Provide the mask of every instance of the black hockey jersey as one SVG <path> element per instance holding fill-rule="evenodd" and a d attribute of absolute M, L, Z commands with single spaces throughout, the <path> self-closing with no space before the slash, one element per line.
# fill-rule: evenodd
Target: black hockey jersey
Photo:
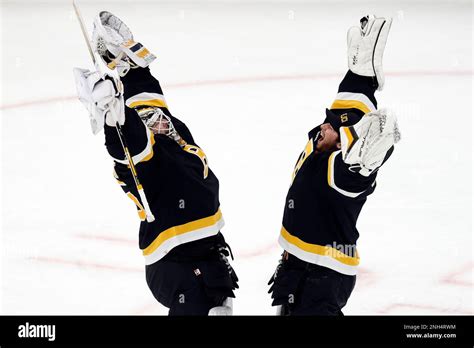
<path fill-rule="evenodd" d="M 287 195 L 283 219 L 283 224 L 279 240 L 281 246 L 287 251 L 302 260 L 330 268 L 344 274 L 355 275 L 359 259 L 356 249 L 356 242 L 359 236 L 356 226 L 358 216 L 368 196 L 375 190 L 375 174 L 367 178 L 348 170 L 348 166 L 342 161 L 341 151 L 316 153 L 312 150 L 316 147 L 315 138 L 310 138 L 306 147 L 303 160 L 299 160 L 297 166 L 298 170 Z"/>
<path fill-rule="evenodd" d="M 224 224 L 219 205 L 219 183 L 217 178 L 208 166 L 208 161 L 204 152 L 195 142 L 189 130 L 185 124 L 170 114 L 160 84 L 151 74 L 148 68 L 133 69 L 123 78 L 126 119 L 122 129 L 132 155 L 136 170 L 155 220 L 152 224 L 146 221 L 146 216 L 115 127 L 105 126 L 106 146 L 115 163 L 114 174 L 118 182 L 126 194 L 135 203 L 141 221 L 139 233 L 139 245 L 142 250 L 147 265 L 158 261 L 176 247 L 185 243 L 216 235 Z M 185 142 L 180 144 L 166 135 L 159 134 L 155 135 L 148 129 L 138 115 L 137 109 L 144 107 L 159 107 L 169 116 L 177 132 Z"/>
<path fill-rule="evenodd" d="M 359 261 L 356 245 L 359 234 L 355 224 L 367 197 L 375 190 L 377 173 L 365 177 L 349 170 L 349 166 L 343 162 L 341 151 L 315 153 L 318 127 L 309 132 L 309 140 L 298 160 L 293 173 L 293 180 L 286 198 L 283 220 L 279 241 L 280 245 L 288 252 L 302 260 L 330 268 L 343 274 L 356 275 Z M 339 87 L 339 91 L 330 111 L 341 118 L 341 124 L 355 116 L 359 118 L 368 112 L 376 110 L 376 101 L 374 95 L 376 87 L 372 78 L 359 76 L 349 71 Z"/>

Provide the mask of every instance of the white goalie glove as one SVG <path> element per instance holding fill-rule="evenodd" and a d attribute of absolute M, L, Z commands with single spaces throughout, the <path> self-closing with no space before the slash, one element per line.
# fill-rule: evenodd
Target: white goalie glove
<path fill-rule="evenodd" d="M 350 70 L 356 74 L 363 76 L 375 76 L 378 83 L 378 90 L 382 90 L 385 82 L 382 60 L 386 43 L 392 22 L 392 18 L 378 18 L 372 15 L 368 15 L 360 20 L 361 25 L 352 27 L 348 31 L 347 37 L 348 53 L 348 65 Z"/>
<path fill-rule="evenodd" d="M 106 75 L 98 72 L 91 72 L 88 70 L 77 68 L 73 69 L 75 79 L 76 87 L 79 99 L 89 112 L 91 128 L 94 135 L 101 131 L 104 126 L 104 122 L 110 126 L 115 126 L 116 121 L 122 126 L 125 121 L 125 117 L 122 87 L 121 82 Z"/>
<path fill-rule="evenodd" d="M 214 307 L 209 310 L 208 315 L 209 316 L 231 316 L 233 313 L 233 302 L 232 298 L 228 297 L 227 297 L 221 306 Z"/>
<path fill-rule="evenodd" d="M 400 140 L 401 136 L 398 127 L 396 116 L 390 111 L 386 109 L 381 109 L 364 115 L 360 121 L 351 127 L 340 127 L 342 156 L 344 162 L 350 165 L 350 170 L 356 172 L 366 177 L 372 174 L 382 165 L 386 155 L 390 148 Z"/>
<path fill-rule="evenodd" d="M 125 76 L 131 68 L 138 67 L 147 67 L 156 57 L 151 53 L 140 43 L 134 41 L 133 34 L 123 21 L 108 11 L 103 11 L 95 18 L 92 36 L 92 44 L 93 48 L 99 55 L 111 70 L 116 68 L 120 76 Z"/>

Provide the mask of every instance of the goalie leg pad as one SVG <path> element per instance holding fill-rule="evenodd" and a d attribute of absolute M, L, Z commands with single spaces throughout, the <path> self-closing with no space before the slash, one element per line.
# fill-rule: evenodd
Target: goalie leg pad
<path fill-rule="evenodd" d="M 211 316 L 229 316 L 233 314 L 233 299 L 229 297 L 225 299 L 221 305 L 221 306 L 214 307 L 210 309 L 208 315 Z"/>

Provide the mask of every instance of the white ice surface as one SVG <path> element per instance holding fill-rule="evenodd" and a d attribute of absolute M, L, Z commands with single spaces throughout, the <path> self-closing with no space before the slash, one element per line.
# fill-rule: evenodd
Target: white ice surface
<path fill-rule="evenodd" d="M 379 105 L 397 109 L 403 140 L 379 174 L 377 191 L 369 198 L 359 218 L 361 270 L 355 289 L 345 309 L 345 314 L 473 314 L 472 163 L 472 2 L 372 2 L 355 4 L 351 2 L 266 2 L 121 3 L 84 3 L 82 8 L 89 27 L 94 14 L 104 8 L 118 15 L 130 26 L 136 38 L 159 57 L 151 69 L 161 81 L 172 113 L 186 122 L 220 180 L 222 209 L 227 224 L 223 231 L 236 256 L 234 266 L 241 280 L 234 306 L 236 314 L 274 314 L 266 284 L 280 258 L 277 243 L 284 201 L 294 163 L 306 142 L 306 132 L 323 120 L 324 108 L 331 104 L 346 69 L 345 47 L 346 29 L 367 12 L 395 17 L 385 54 L 386 89 L 377 94 Z M 72 66 L 90 67 L 90 60 L 70 2 L 5 2 L 1 3 L 2 112 L 1 119 L 2 228 L 1 245 L 1 311 L 5 314 L 165 314 L 167 310 L 155 301 L 144 280 L 144 263 L 138 247 L 138 219 L 132 202 L 126 198 L 112 177 L 112 163 L 103 146 L 103 137 L 91 135 L 86 112 L 75 96 Z"/>

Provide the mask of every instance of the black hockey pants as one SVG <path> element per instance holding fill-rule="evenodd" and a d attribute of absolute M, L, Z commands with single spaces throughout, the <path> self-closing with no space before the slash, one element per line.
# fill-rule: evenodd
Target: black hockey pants
<path fill-rule="evenodd" d="M 233 290 L 237 288 L 238 278 L 227 260 L 228 252 L 225 248 L 226 244 L 219 233 L 218 241 L 209 248 L 203 248 L 203 241 L 186 243 L 187 252 L 183 253 L 183 247 L 179 248 L 180 253 L 175 252 L 160 260 L 146 267 L 146 278 L 148 285 L 154 296 L 161 304 L 170 309 L 168 315 L 207 315 L 210 309 L 220 305 L 228 297 L 235 297 Z M 195 252 L 200 248 L 203 252 Z"/>
<path fill-rule="evenodd" d="M 303 261 L 290 254 L 285 254 L 274 275 L 270 280 L 269 285 L 273 284 L 268 292 L 272 294 L 273 301 L 272 306 L 282 305 L 281 315 L 309 315 L 332 316 L 343 316 L 342 309 L 346 304 L 349 297 L 355 285 L 356 277 L 342 274 L 331 269 Z"/>

